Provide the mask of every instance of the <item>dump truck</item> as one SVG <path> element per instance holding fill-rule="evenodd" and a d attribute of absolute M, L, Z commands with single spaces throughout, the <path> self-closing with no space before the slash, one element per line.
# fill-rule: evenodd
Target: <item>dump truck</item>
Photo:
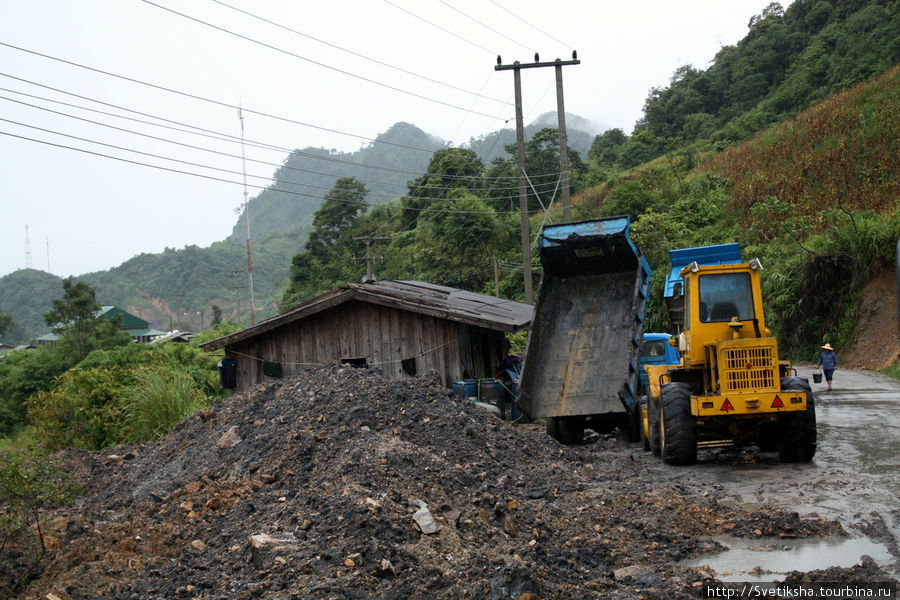
<path fill-rule="evenodd" d="M 670 316 L 679 331 L 675 339 L 683 360 L 676 366 L 645 366 L 650 382 L 646 407 L 642 414 L 642 428 L 649 434 L 649 448 L 669 465 L 687 465 L 696 462 L 698 449 L 757 444 L 761 450 L 777 451 L 784 462 L 809 462 L 815 455 L 817 434 L 814 399 L 807 379 L 798 377 L 790 362 L 779 359 L 778 342 L 766 325 L 760 281 L 761 262 L 756 259 L 744 262 L 737 244 L 720 245 L 669 251 L 672 267 L 665 284 L 664 297 Z"/>
<path fill-rule="evenodd" d="M 647 416 L 648 394 L 650 386 L 649 375 L 645 367 L 656 365 L 680 365 L 681 355 L 677 348 L 677 343 L 672 343 L 673 337 L 670 333 L 660 333 L 650 332 L 643 335 L 643 341 L 640 352 L 639 367 L 640 380 L 638 405 L 640 412 L 638 425 L 640 442 L 644 450 L 650 450 L 650 435 Z"/>
<path fill-rule="evenodd" d="M 651 268 L 630 237 L 630 216 L 620 216 L 544 226 L 540 235 L 538 248 L 542 272 L 520 385 L 519 408 L 534 419 L 545 418 L 547 434 L 565 444 L 580 443 L 587 425 L 602 431 L 619 424 L 631 439 L 637 440 L 640 415 L 636 400 L 639 386 L 639 354 L 648 299 Z"/>

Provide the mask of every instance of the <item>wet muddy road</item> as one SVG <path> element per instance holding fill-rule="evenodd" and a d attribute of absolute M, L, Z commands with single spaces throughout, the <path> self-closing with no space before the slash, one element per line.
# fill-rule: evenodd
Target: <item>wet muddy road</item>
<path fill-rule="evenodd" d="M 677 478 L 688 485 L 704 487 L 720 501 L 750 508 L 760 505 L 778 506 L 805 515 L 815 515 L 840 521 L 853 543 L 822 551 L 820 568 L 830 566 L 839 557 L 854 563 L 859 556 L 854 549 L 861 547 L 894 577 L 900 578 L 900 431 L 900 382 L 875 372 L 837 369 L 831 392 L 824 383 L 813 383 L 812 365 L 798 365 L 799 375 L 809 378 L 816 400 L 818 427 L 818 449 L 813 463 L 799 465 L 779 463 L 776 455 L 747 450 L 710 450 L 701 452 L 698 465 L 686 468 L 667 467 L 645 455 L 651 474 L 664 479 Z"/>

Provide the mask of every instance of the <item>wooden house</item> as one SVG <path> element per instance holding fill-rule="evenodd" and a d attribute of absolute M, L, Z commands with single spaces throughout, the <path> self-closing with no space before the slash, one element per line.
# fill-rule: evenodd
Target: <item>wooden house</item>
<path fill-rule="evenodd" d="M 533 306 L 504 299 L 423 282 L 384 280 L 348 284 L 249 328 L 200 345 L 207 350 L 224 348 L 228 365 L 236 363 L 236 389 L 241 390 L 301 368 L 336 362 L 376 368 L 390 376 L 401 378 L 437 372 L 448 387 L 456 380 L 492 377 L 505 343 L 505 334 L 528 328 L 533 314 Z"/>

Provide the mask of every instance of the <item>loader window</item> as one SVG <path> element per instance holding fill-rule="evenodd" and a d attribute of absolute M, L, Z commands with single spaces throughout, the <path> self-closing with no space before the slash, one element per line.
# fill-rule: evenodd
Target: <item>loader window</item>
<path fill-rule="evenodd" d="M 663 340 L 651 340 L 649 341 L 644 341 L 641 347 L 640 353 L 640 357 L 644 358 L 651 357 L 660 357 L 665 356 L 667 341 Z"/>
<path fill-rule="evenodd" d="M 739 320 L 745 321 L 754 319 L 754 309 L 750 273 L 728 273 L 726 274 L 712 274 L 702 275 L 699 280 L 700 296 L 700 320 L 704 322 L 726 322 L 737 316 Z"/>

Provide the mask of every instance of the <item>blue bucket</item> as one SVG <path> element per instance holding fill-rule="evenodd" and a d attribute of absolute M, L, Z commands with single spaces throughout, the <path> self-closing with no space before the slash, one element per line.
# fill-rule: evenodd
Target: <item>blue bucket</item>
<path fill-rule="evenodd" d="M 460 380 L 453 383 L 453 389 L 454 395 L 463 399 L 467 399 L 473 397 L 477 397 L 478 394 L 477 381 Z"/>

